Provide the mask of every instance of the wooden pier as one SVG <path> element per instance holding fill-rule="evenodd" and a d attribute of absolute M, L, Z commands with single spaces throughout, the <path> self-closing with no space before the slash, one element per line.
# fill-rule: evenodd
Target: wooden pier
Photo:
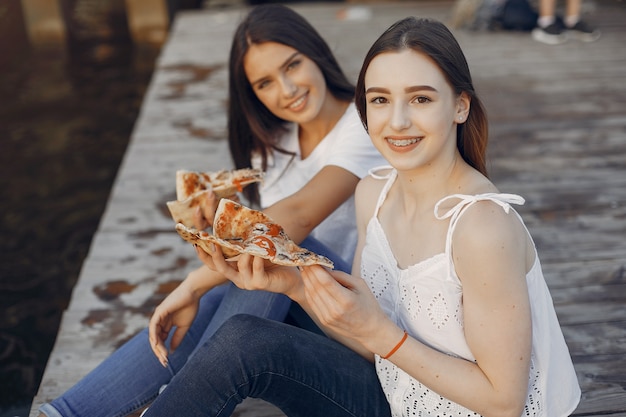
<path fill-rule="evenodd" d="M 520 211 L 535 238 L 558 315 L 573 358 L 583 395 L 575 416 L 626 416 L 626 46 L 626 2 L 619 0 L 586 1 L 586 19 L 599 27 L 603 38 L 589 45 L 573 41 L 555 47 L 533 42 L 529 33 L 455 30 L 468 59 L 477 88 L 486 105 L 491 120 L 490 175 L 502 191 L 521 194 L 527 201 Z M 245 9 L 232 8 L 186 12 L 178 14 L 161 54 L 106 209 L 84 264 L 29 416 L 38 417 L 37 406 L 61 394 L 146 324 L 153 309 L 198 263 L 192 247 L 178 238 L 164 203 L 174 198 L 176 169 L 211 170 L 231 167 L 226 142 L 227 59 L 231 36 Z M 377 36 L 391 23 L 407 15 L 428 16 L 448 22 L 455 2 L 448 0 L 293 4 L 325 36 L 348 75 L 355 79 L 365 53 Z M 284 414 L 261 402 L 247 399 L 236 411 L 237 416 L 278 417 Z M 358 6 L 357 13 L 341 13 Z"/>

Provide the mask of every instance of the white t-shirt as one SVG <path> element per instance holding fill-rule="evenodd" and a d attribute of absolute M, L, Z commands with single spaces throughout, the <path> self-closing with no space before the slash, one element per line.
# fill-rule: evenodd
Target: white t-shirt
<path fill-rule="evenodd" d="M 297 192 L 315 176 L 324 167 L 330 165 L 341 167 L 361 178 L 367 175 L 370 169 L 387 163 L 373 145 L 359 118 L 355 105 L 351 103 L 341 118 L 334 127 L 305 159 L 301 159 L 298 137 L 298 128 L 296 124 L 291 125 L 288 132 L 279 140 L 278 146 L 296 155 L 292 155 L 276 152 L 268 159 L 268 165 L 263 184 L 259 187 L 261 207 L 265 208 Z M 352 264 L 357 238 L 355 219 L 354 196 L 347 200 L 311 232 L 311 236 L 322 242 L 348 263 Z M 261 157 L 253 157 L 252 164 L 253 168 L 261 168 Z"/>

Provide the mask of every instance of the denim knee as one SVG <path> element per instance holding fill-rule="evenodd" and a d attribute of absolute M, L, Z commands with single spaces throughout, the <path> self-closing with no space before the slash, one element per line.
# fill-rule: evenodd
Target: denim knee
<path fill-rule="evenodd" d="M 237 314 L 226 320 L 216 333 L 212 342 L 229 346 L 231 351 L 234 348 L 248 350 L 257 350 L 267 345 L 276 343 L 280 332 L 277 333 L 275 329 L 281 327 L 274 325 L 277 323 L 267 319 L 245 314 Z"/>

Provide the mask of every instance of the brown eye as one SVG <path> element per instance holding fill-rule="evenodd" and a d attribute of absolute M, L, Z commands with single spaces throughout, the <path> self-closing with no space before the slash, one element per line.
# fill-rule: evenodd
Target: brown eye
<path fill-rule="evenodd" d="M 269 80 L 265 80 L 256 84 L 255 87 L 258 91 L 259 90 L 263 89 L 269 85 L 270 81 Z"/>
<path fill-rule="evenodd" d="M 383 104 L 387 102 L 387 100 L 383 97 L 374 97 L 368 102 L 375 104 Z"/>
<path fill-rule="evenodd" d="M 288 66 L 287 65 L 287 70 L 290 70 L 298 67 L 301 63 L 301 61 L 299 60 L 295 60 L 291 62 L 290 62 Z"/>

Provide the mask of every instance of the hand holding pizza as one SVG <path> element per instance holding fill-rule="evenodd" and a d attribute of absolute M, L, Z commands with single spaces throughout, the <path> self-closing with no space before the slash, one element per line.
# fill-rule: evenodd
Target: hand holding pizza
<path fill-rule="evenodd" d="M 364 280 L 340 271 L 330 271 L 317 265 L 300 268 L 308 312 L 315 315 L 318 323 L 322 325 L 325 331 L 333 335 L 335 339 L 348 339 L 356 342 L 361 346 L 366 347 L 367 341 L 379 339 L 380 331 L 387 326 L 396 327 L 385 314 Z M 353 343 L 345 343 L 353 346 Z"/>
<path fill-rule="evenodd" d="M 203 230 L 211 227 L 214 221 L 215 215 L 220 199 L 212 190 L 205 191 L 202 203 L 197 206 L 193 213 L 193 218 L 192 225 L 198 230 Z M 235 202 L 240 202 L 239 198 L 237 194 L 233 194 L 233 195 L 222 197 Z"/>
<path fill-rule="evenodd" d="M 203 230 L 211 226 L 218 200 L 215 194 L 212 190 L 207 190 L 200 194 L 202 196 L 200 204 L 197 205 L 193 211 L 192 226 L 199 230 Z"/>
<path fill-rule="evenodd" d="M 302 282 L 297 268 L 273 264 L 260 257 L 244 253 L 228 260 L 225 259 L 219 246 L 214 244 L 214 250 L 209 253 L 205 252 L 202 248 L 196 247 L 199 258 L 208 267 L 218 272 L 241 289 L 250 290 L 263 290 L 271 292 L 284 294 L 297 301 L 297 294 L 301 294 L 303 290 Z"/>

